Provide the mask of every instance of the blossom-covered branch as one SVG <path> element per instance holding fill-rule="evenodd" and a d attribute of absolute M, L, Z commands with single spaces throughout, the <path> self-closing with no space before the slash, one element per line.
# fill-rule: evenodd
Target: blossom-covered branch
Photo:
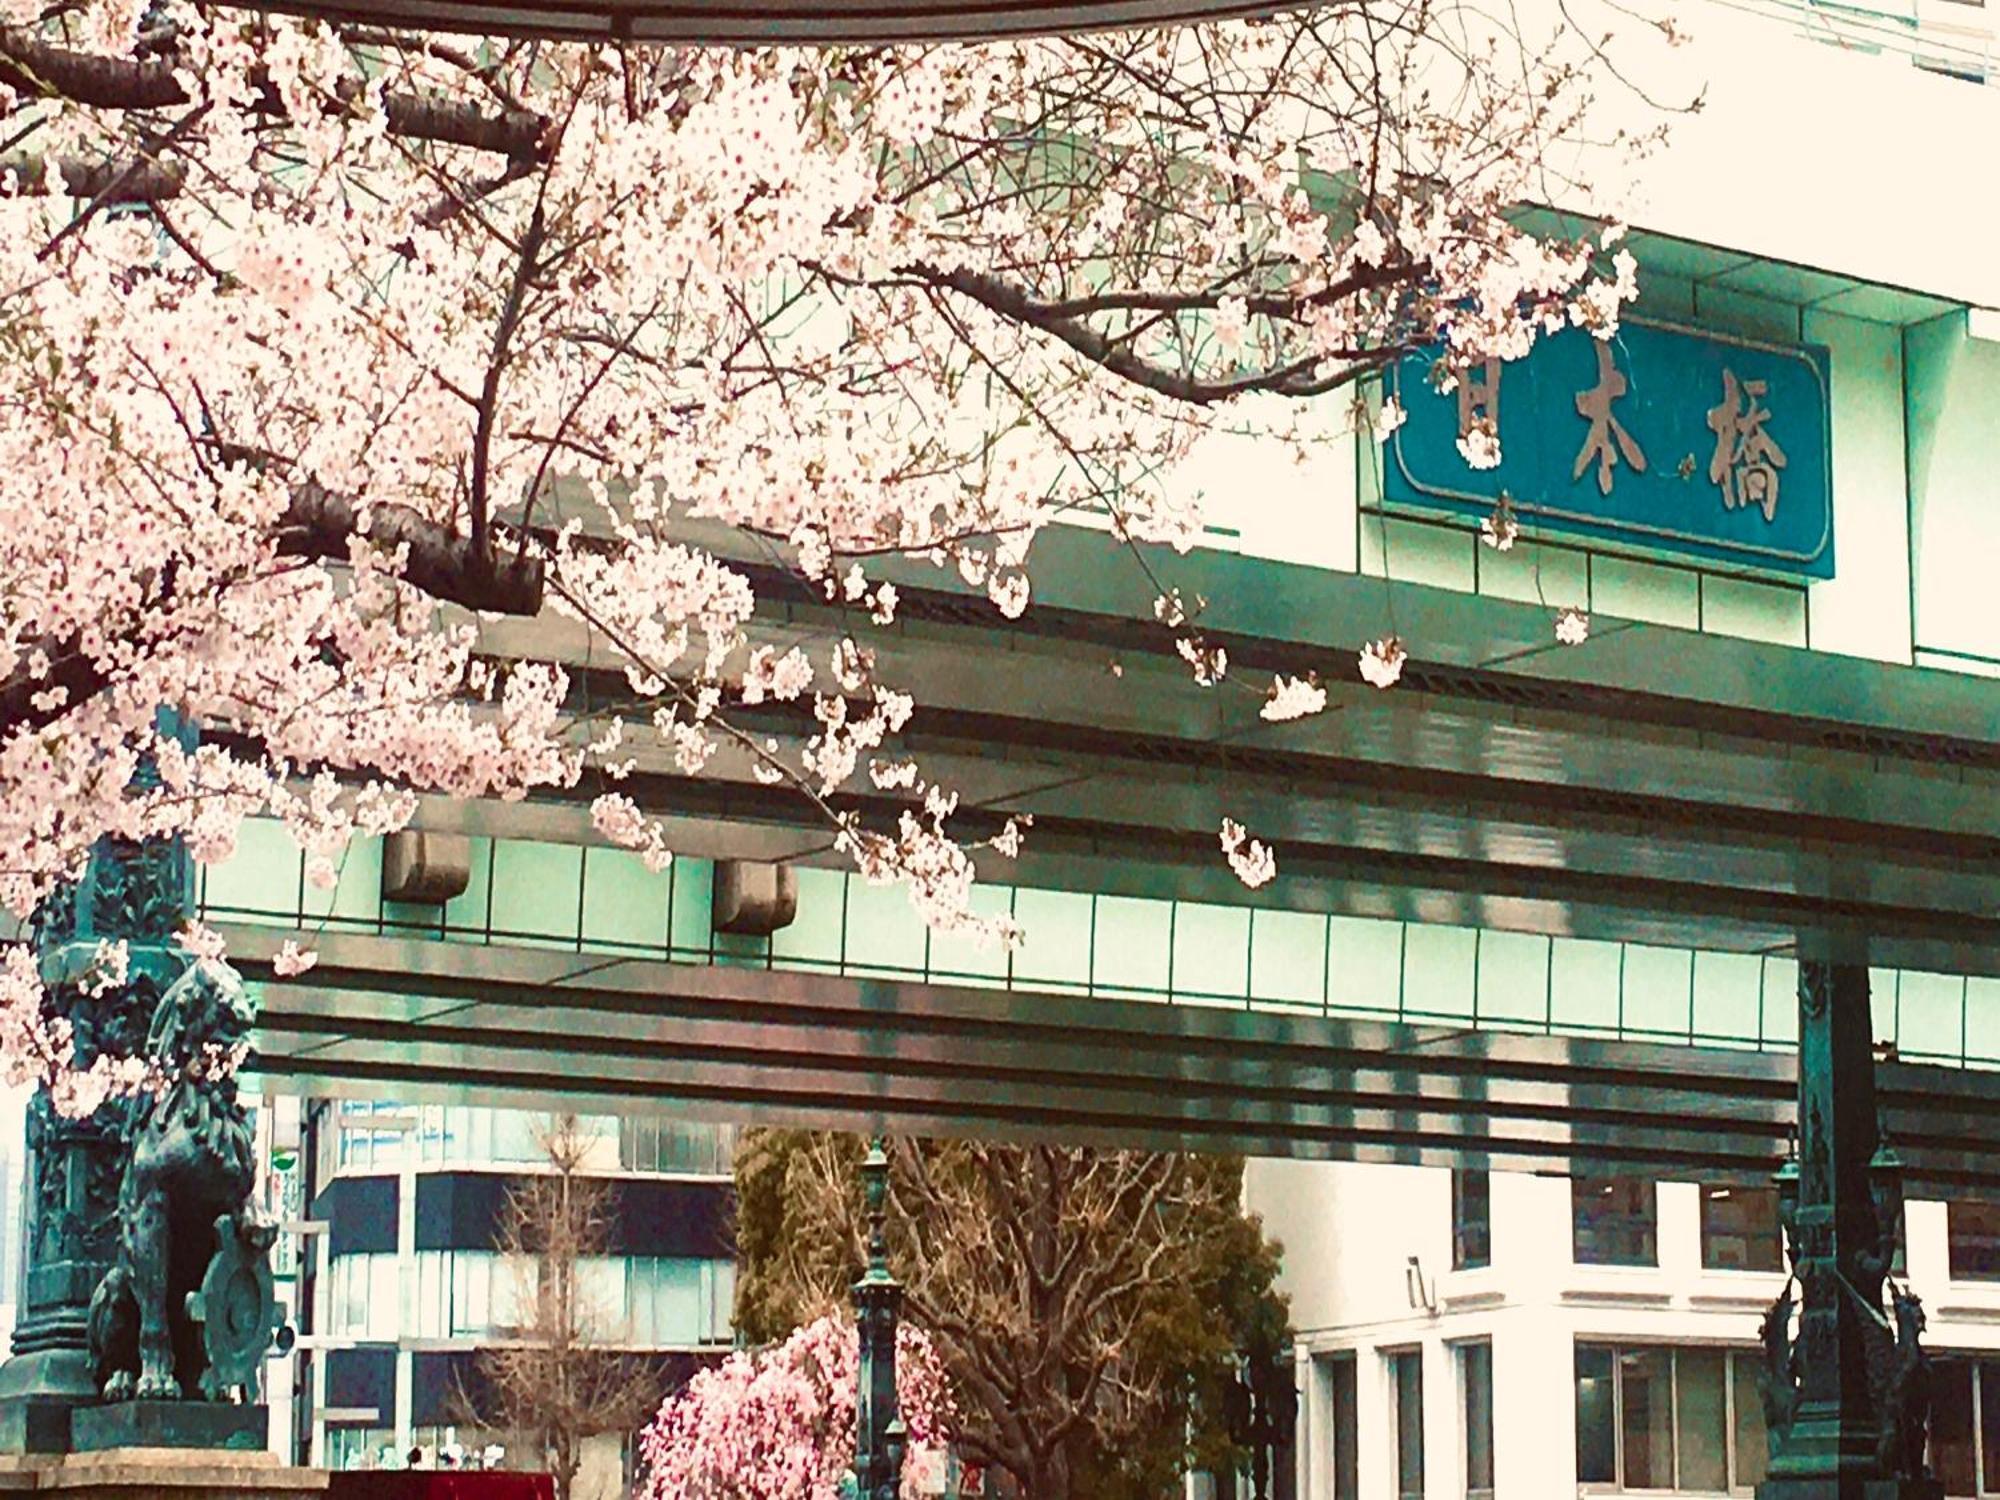
<path fill-rule="evenodd" d="M 1201 521 L 1179 467 L 1208 433 L 1252 425 L 1276 452 L 1307 452 L 1302 423 L 1271 413 L 1372 373 L 1405 350 L 1438 345 L 1446 374 L 1572 323 L 1607 332 L 1631 287 L 1595 235 L 1541 238 L 1514 222 L 1587 108 L 1596 44 L 1504 33 L 1453 0 L 1357 0 L 1267 20 L 962 47 L 710 50 L 455 42 L 160 2 L 0 0 L 0 612 L 0 901 L 25 916 L 106 837 L 186 836 L 200 860 L 226 858 L 244 816 L 281 817 L 324 878 L 347 838 L 401 827 L 421 794 L 510 797 L 623 775 L 642 740 L 696 776 L 723 750 L 802 790 L 864 875 L 906 883 L 928 922 L 1012 935 L 971 912 L 973 853 L 949 828 L 958 800 L 901 747 L 924 706 L 878 673 L 872 637 L 896 620 L 896 589 L 869 572 L 882 557 L 927 559 L 986 592 L 1000 622 L 1028 608 L 1037 531 L 1088 512 L 1123 539 L 1193 546 Z M 484 615 L 541 611 L 577 620 L 617 656 L 630 696 L 579 721 L 558 665 L 484 647 Z M 758 656 L 750 575 L 702 542 L 718 527 L 752 539 L 841 614 L 833 634 Z M 664 858 L 659 810 L 627 798 L 598 804 L 604 836 Z M 735 711 L 774 698 L 811 708 L 814 732 L 787 749 L 742 727 Z M 906 806 L 879 823 L 838 812 L 840 790 L 864 774 Z M 210 732 L 192 754 L 155 733 L 161 706 Z M 1293 683 L 1267 718 L 1310 712 L 1318 700 Z M 1219 681 L 1221 654 L 1184 640 L 1193 670 Z M 161 784 L 135 794 L 132 771 L 150 755 Z"/>

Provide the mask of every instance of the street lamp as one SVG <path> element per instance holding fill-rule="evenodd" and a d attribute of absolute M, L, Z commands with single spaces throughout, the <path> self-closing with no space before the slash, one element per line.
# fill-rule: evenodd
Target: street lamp
<path fill-rule="evenodd" d="M 858 1500 L 896 1500 L 908 1435 L 898 1409 L 896 1377 L 896 1333 L 903 1291 L 888 1269 L 885 1229 L 888 1159 L 883 1138 L 874 1138 L 861 1168 L 869 1226 L 867 1267 L 853 1288 L 859 1340 L 854 1488 Z"/>

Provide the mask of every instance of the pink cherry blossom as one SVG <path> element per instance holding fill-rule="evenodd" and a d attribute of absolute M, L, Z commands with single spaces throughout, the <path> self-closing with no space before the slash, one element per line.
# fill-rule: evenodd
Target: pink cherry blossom
<path fill-rule="evenodd" d="M 407 827 L 422 797 L 520 799 L 659 771 L 789 785 L 867 880 L 899 884 L 932 926 L 1011 942 L 1011 921 L 974 913 L 971 844 L 953 832 L 950 795 L 901 742 L 922 711 L 876 656 L 910 610 L 883 560 L 936 569 L 940 587 L 972 589 L 998 628 L 1031 607 L 1037 534 L 1078 515 L 1167 560 L 1204 534 L 1184 465 L 1210 433 L 1247 431 L 1297 457 L 1308 440 L 1258 403 L 1305 403 L 1436 347 L 1444 378 L 1574 323 L 1607 337 L 1636 286 L 1613 233 L 1538 238 L 1509 215 L 1545 190 L 1553 151 L 1580 133 L 1600 43 L 1571 33 L 1467 38 L 1431 0 L 1069 39 L 833 50 L 602 48 L 353 32 L 274 13 L 252 26 L 185 1 L 81 0 L 0 17 L 0 108 L 11 143 L 0 226 L 0 905 L 24 919 L 107 838 L 182 837 L 200 862 L 228 859 L 247 816 L 281 821 L 317 886 L 337 883 L 351 841 Z M 40 978 L 9 945 L 0 993 L 0 1067 L 40 1079 L 61 1071 L 69 1037 L 41 1014 Z M 633 792 L 596 796 L 595 831 L 659 868 L 670 858 L 663 813 Z M 1206 685 L 1228 670 L 1163 572 L 1156 629 Z M 841 799 L 878 763 L 898 804 L 862 820 Z M 833 632 L 780 634 L 797 598 L 840 616 Z M 812 705 L 804 735 L 779 738 L 756 716 L 786 702 Z M 163 706 L 204 731 L 193 751 L 156 730 Z M 1368 681 L 1394 682 L 1401 647 L 1362 658 Z M 1024 144 L 1021 120 L 1069 143 L 1061 153 Z M 72 1103 L 117 1085 L 103 1078 L 66 1089 Z"/>
<path fill-rule="evenodd" d="M 856 1326 L 850 1318 L 829 1314 L 803 1327 L 772 1348 L 734 1353 L 716 1367 L 698 1372 L 680 1392 L 669 1398 L 639 1439 L 645 1471 L 635 1500 L 834 1500 L 854 1458 L 859 1353 Z M 925 1333 L 906 1322 L 898 1326 L 896 1359 L 898 1410 L 909 1432 L 902 1493 L 913 1497 L 925 1456 L 948 1444 L 954 1412 L 940 1358 Z"/>

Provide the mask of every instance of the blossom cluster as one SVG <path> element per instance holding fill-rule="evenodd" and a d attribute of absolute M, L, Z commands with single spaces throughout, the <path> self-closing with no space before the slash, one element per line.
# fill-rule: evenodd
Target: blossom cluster
<path fill-rule="evenodd" d="M 856 1392 L 859 1363 L 858 1334 L 852 1319 L 829 1314 L 799 1329 L 771 1349 L 734 1352 L 719 1365 L 696 1373 L 682 1390 L 668 1399 L 639 1439 L 645 1471 L 635 1500 L 838 1500 L 842 1477 L 851 1469 L 856 1449 Z M 897 1329 L 896 1369 L 899 1412 L 908 1432 L 903 1494 L 915 1496 L 917 1475 L 949 1439 L 953 1410 L 941 1360 L 924 1332 L 903 1322 Z"/>
<path fill-rule="evenodd" d="M 642 769 L 793 785 L 869 879 L 900 881 L 932 925 L 1014 935 L 972 913 L 973 849 L 948 828 L 950 797 L 920 772 L 889 771 L 908 808 L 864 825 L 837 802 L 870 765 L 906 766 L 899 741 L 922 707 L 878 670 L 870 639 L 899 618 L 884 560 L 935 567 L 1012 619 L 1029 607 L 1035 535 L 1084 512 L 1125 542 L 1193 546 L 1201 520 L 1175 469 L 1253 397 L 1313 398 L 1436 344 L 1452 367 L 1522 354 L 1538 335 L 1576 321 L 1603 335 L 1632 291 L 1629 259 L 1603 266 L 1600 238 L 1537 238 L 1509 218 L 1588 101 L 1584 66 L 1553 43 L 1448 42 L 1435 0 L 1394 0 L 1398 25 L 1373 6 L 1149 31 L 939 47 L 705 50 L 459 43 L 162 1 L 82 0 L 0 13 L 0 108 L 13 152 L 0 176 L 0 844 L 0 903 L 23 918 L 105 838 L 184 837 L 200 861 L 227 859 L 245 816 L 281 818 L 325 886 L 349 840 L 406 826 L 421 794 L 512 799 Z M 45 1074 L 64 1039 L 42 1023 L 36 976 L 10 957 L 0 1001 L 0 1059 Z M 835 638 L 761 639 L 757 569 L 775 566 L 841 622 Z M 667 857 L 660 805 L 608 792 L 592 808 L 597 831 L 658 865 Z M 1228 671 L 1221 646 L 1173 637 L 1204 685 Z M 1295 680 L 1273 694 L 1267 718 L 1313 711 L 1319 689 Z M 812 727 L 752 731 L 745 715 L 809 705 Z M 204 730 L 193 751 L 156 729 L 162 706 Z M 1401 656 L 1376 652 L 1369 680 L 1392 680 Z"/>

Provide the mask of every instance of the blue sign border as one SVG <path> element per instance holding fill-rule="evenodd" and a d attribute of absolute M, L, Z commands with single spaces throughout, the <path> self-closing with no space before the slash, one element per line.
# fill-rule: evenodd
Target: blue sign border
<path fill-rule="evenodd" d="M 1623 544 L 1657 554 L 1664 549 L 1703 560 L 1725 562 L 1793 577 L 1833 577 L 1833 519 L 1830 387 L 1830 351 L 1822 345 L 1789 345 L 1651 319 L 1628 317 L 1622 323 L 1674 335 L 1747 349 L 1801 363 L 1811 375 L 1821 396 L 1817 408 L 1824 475 L 1820 498 L 1823 524 L 1818 541 L 1808 552 L 1719 539 L 1671 527 L 1610 519 L 1566 509 L 1529 495 L 1507 494 L 1515 513 L 1524 520 L 1546 523 L 1551 530 Z M 1437 510 L 1482 517 L 1491 514 L 1503 486 L 1496 479 L 1493 491 L 1482 493 L 1425 483 L 1411 473 L 1403 452 L 1403 428 L 1391 435 L 1393 469 L 1384 469 L 1382 498 L 1385 509 Z M 1403 368 L 1421 360 L 1426 370 L 1435 357 L 1428 352 L 1399 359 L 1389 370 L 1389 393 L 1401 400 Z"/>

